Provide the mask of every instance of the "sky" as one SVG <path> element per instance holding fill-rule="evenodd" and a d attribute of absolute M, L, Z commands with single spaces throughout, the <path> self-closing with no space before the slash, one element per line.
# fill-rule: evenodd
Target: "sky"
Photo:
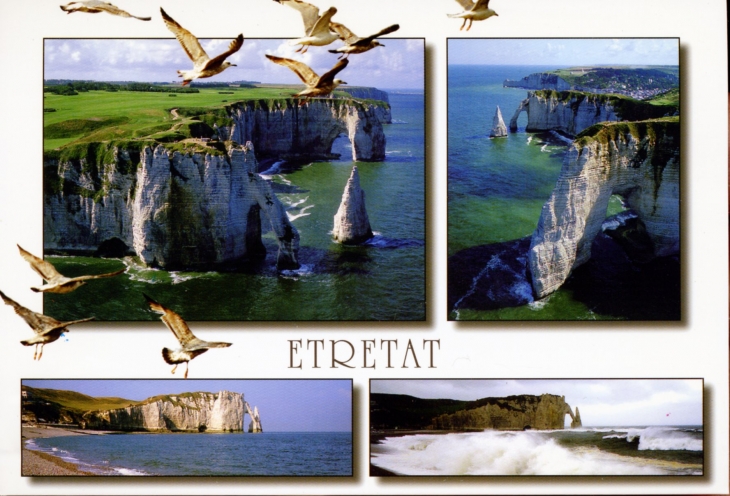
<path fill-rule="evenodd" d="M 566 66 L 589 65 L 679 65 L 679 40 L 675 38 L 635 39 L 624 38 L 616 39 L 448 39 L 448 65 L 551 65 Z"/>
<path fill-rule="evenodd" d="M 264 432 L 352 431 L 352 383 L 350 379 L 342 380 L 172 380 L 24 380 L 21 384 L 33 387 L 74 391 L 95 397 L 119 397 L 132 400 L 142 400 L 155 395 L 189 392 L 209 392 L 216 393 L 222 390 L 241 393 L 252 408 L 258 407 Z M 244 428 L 248 427 L 250 419 L 245 415 Z"/>
<path fill-rule="evenodd" d="M 500 397 L 523 394 L 539 395 L 550 394 L 565 396 L 565 401 L 574 409 L 579 408 L 583 426 L 703 425 L 703 381 L 699 379 L 676 380 L 672 379 L 576 379 L 570 380 L 547 379 L 543 380 L 370 380 L 371 393 L 405 394 L 425 399 L 443 399 L 474 400 L 486 397 Z"/>
<path fill-rule="evenodd" d="M 44 39 L 44 78 L 107 81 L 178 82 L 177 69 L 192 69 L 192 63 L 176 40 L 172 39 Z M 424 39 L 399 39 L 383 38 L 382 43 L 386 46 L 373 49 L 365 53 L 349 56 L 349 65 L 336 76 L 353 86 L 372 86 L 384 89 L 422 89 L 424 85 Z M 264 57 L 267 53 L 304 62 L 321 76 L 337 62 L 338 55 L 327 52 L 341 45 L 338 41 L 326 47 L 312 47 L 303 55 L 295 53 L 296 46 L 283 39 L 245 39 L 242 49 L 226 59 L 236 65 L 211 78 L 200 80 L 205 82 L 246 80 L 267 83 L 302 84 L 298 77 L 288 68 L 277 65 Z M 232 39 L 199 40 L 211 58 L 226 50 Z"/>

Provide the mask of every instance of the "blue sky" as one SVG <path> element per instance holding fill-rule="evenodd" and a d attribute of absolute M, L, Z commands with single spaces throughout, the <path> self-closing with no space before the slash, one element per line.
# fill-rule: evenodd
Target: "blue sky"
<path fill-rule="evenodd" d="M 628 38 L 610 39 L 449 39 L 448 44 L 448 65 L 468 64 L 473 65 L 553 65 L 564 66 L 589 65 L 679 65 L 679 40 L 675 38 L 633 39 Z"/>
<path fill-rule="evenodd" d="M 523 394 L 541 395 L 546 393 L 565 396 L 565 400 L 572 408 L 579 407 L 584 426 L 703 425 L 703 381 L 699 379 L 563 379 L 528 380 L 371 380 L 370 388 L 373 393 L 405 394 L 421 398 L 471 400 L 487 397 L 500 397 Z"/>
<path fill-rule="evenodd" d="M 175 39 L 45 39 L 44 44 L 44 78 L 108 81 L 132 81 L 167 82 L 178 81 L 177 69 L 192 69 L 192 63 Z M 395 89 L 422 89 L 424 84 L 424 43 L 422 39 L 398 39 L 384 38 L 381 42 L 385 45 L 361 54 L 350 56 L 350 64 L 337 76 L 351 85 Z M 329 70 L 337 61 L 338 55 L 326 51 L 342 45 L 338 41 L 326 47 L 312 47 L 303 55 L 293 52 L 297 48 L 284 39 L 245 39 L 243 47 L 227 59 L 238 66 L 229 68 L 222 73 L 202 81 L 231 81 L 242 80 L 272 83 L 302 84 L 291 70 L 273 63 L 265 57 L 266 53 L 303 61 L 320 75 Z M 211 58 L 226 50 L 231 39 L 200 40 L 203 47 Z"/>
<path fill-rule="evenodd" d="M 96 397 L 109 396 L 135 400 L 141 400 L 155 395 L 202 391 L 216 393 L 221 390 L 243 393 L 245 399 L 252 408 L 258 407 L 263 427 L 266 432 L 289 431 L 351 431 L 352 411 L 352 384 L 350 380 L 189 380 L 23 380 L 23 385 L 41 388 L 68 390 Z M 248 427 L 249 420 L 247 416 L 244 423 Z"/>

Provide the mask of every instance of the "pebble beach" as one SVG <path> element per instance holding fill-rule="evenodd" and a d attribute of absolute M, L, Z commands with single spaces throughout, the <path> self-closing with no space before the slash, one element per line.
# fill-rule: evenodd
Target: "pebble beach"
<path fill-rule="evenodd" d="M 23 442 L 21 472 L 22 476 L 79 476 L 96 475 L 91 473 L 79 470 L 75 465 L 50 454 L 43 452 L 29 450 L 25 448 L 25 440 L 29 439 L 65 436 L 96 435 L 102 434 L 101 432 L 87 433 L 65 428 L 45 427 L 35 427 L 23 426 L 21 430 Z"/>

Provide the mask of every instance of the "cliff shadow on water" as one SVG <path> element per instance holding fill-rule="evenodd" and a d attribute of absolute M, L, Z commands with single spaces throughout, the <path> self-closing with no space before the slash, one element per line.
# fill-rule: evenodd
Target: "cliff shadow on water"
<path fill-rule="evenodd" d="M 530 245 L 530 236 L 507 242 L 476 246 L 455 253 L 448 259 L 448 301 L 450 318 L 477 320 L 572 320 L 576 319 L 599 320 L 674 320 L 680 319 L 681 297 L 679 256 L 658 257 L 645 262 L 632 260 L 620 244 L 603 232 L 597 236 L 592 246 L 592 255 L 589 261 L 575 269 L 558 291 L 542 299 L 536 299 L 531 287 L 531 273 L 527 262 Z"/>

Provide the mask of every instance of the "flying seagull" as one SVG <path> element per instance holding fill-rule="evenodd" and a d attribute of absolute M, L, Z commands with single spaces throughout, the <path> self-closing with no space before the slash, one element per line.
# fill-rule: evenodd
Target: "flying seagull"
<path fill-rule="evenodd" d="M 130 17 L 145 21 L 150 21 L 152 17 L 140 17 L 132 15 L 108 2 L 104 2 L 99 0 L 87 0 L 83 1 L 76 1 L 60 6 L 61 9 L 69 14 L 75 12 L 97 13 L 104 12 L 123 17 Z"/>
<path fill-rule="evenodd" d="M 357 36 L 345 26 L 339 23 L 331 22 L 329 27 L 334 30 L 345 43 L 343 46 L 333 50 L 328 51 L 332 53 L 338 53 L 347 55 L 363 53 L 376 47 L 381 46 L 385 46 L 375 39 L 379 37 L 393 32 L 399 29 L 399 25 L 395 24 L 383 29 L 377 33 L 363 38 Z"/>
<path fill-rule="evenodd" d="M 48 282 L 40 287 L 30 287 L 33 292 L 69 293 L 73 291 L 84 284 L 89 280 L 115 276 L 125 272 L 126 268 L 114 272 L 96 275 L 86 275 L 70 278 L 64 276 L 58 272 L 52 264 L 37 257 L 18 246 L 21 256 L 30 264 L 32 269 Z"/>
<path fill-rule="evenodd" d="M 317 46 L 325 46 L 335 41 L 340 37 L 330 31 L 330 20 L 337 11 L 336 7 L 331 7 L 320 16 L 319 9 L 315 6 L 300 0 L 273 0 L 281 4 L 287 5 L 299 11 L 303 20 L 305 32 L 305 37 L 290 41 L 290 45 L 302 45 L 295 51 L 305 53 L 310 45 Z"/>
<path fill-rule="evenodd" d="M 41 360 L 43 349 L 44 344 L 56 341 L 63 333 L 68 331 L 67 326 L 92 320 L 94 317 L 67 322 L 61 322 L 39 313 L 34 312 L 11 299 L 0 291 L 0 296 L 6 304 L 12 306 L 17 314 L 23 318 L 36 334 L 33 338 L 21 341 L 24 346 L 28 346 L 35 345 L 34 360 Z M 37 347 L 40 343 L 40 351 Z"/>
<path fill-rule="evenodd" d="M 144 294 L 145 298 L 153 311 L 162 314 L 161 319 L 165 324 L 173 333 L 181 344 L 181 348 L 175 350 L 171 350 L 166 347 L 162 349 L 162 355 L 165 361 L 169 364 L 174 365 L 172 371 L 173 375 L 180 363 L 186 363 L 186 367 L 184 378 L 187 378 L 188 374 L 189 361 L 193 359 L 197 356 L 204 353 L 210 348 L 221 348 L 231 346 L 231 343 L 223 342 L 208 342 L 200 340 L 193 334 L 184 320 L 175 312 L 166 308 L 152 299 L 148 295 Z"/>
<path fill-rule="evenodd" d="M 173 19 L 160 7 L 161 14 L 165 23 L 168 28 L 175 36 L 188 56 L 193 62 L 194 66 L 192 70 L 177 70 L 179 77 L 183 77 L 183 86 L 187 85 L 193 80 L 197 78 L 205 78 L 213 76 L 220 73 L 229 67 L 237 65 L 224 60 L 229 56 L 235 53 L 242 47 L 244 40 L 243 35 L 239 33 L 238 37 L 229 44 L 228 50 L 211 59 L 204 50 L 195 36 L 179 24 Z"/>
<path fill-rule="evenodd" d="M 341 84 L 348 84 L 340 79 L 334 79 L 334 76 L 346 67 L 348 63 L 348 59 L 343 59 L 339 61 L 326 73 L 320 77 L 307 65 L 298 61 L 266 54 L 266 57 L 275 63 L 289 68 L 304 82 L 307 87 L 302 91 L 294 95 L 295 98 L 302 98 L 307 99 L 313 97 L 325 96 L 330 93 Z"/>
<path fill-rule="evenodd" d="M 471 27 L 473 20 L 484 20 L 492 16 L 499 16 L 494 10 L 488 8 L 490 0 L 456 0 L 465 10 L 458 14 L 448 14 L 448 17 L 455 18 L 463 18 L 464 20 L 460 29 L 461 31 L 469 21 L 467 32 Z"/>

